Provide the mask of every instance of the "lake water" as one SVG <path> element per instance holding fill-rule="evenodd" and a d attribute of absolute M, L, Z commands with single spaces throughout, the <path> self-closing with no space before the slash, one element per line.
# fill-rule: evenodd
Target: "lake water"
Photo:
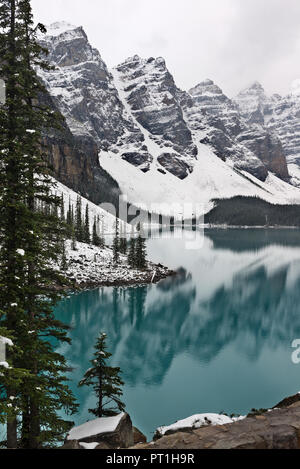
<path fill-rule="evenodd" d="M 209 230 L 198 232 L 198 242 L 191 240 L 192 233 L 187 231 L 148 240 L 148 251 L 150 259 L 181 270 L 178 276 L 155 285 L 135 288 L 103 288 L 72 295 L 57 307 L 56 314 L 59 319 L 72 326 L 72 346 L 63 346 L 60 350 L 73 368 L 71 386 L 81 406 L 74 420 L 80 424 L 91 418 L 87 410 L 95 404 L 91 389 L 76 387 L 89 365 L 95 341 L 101 330 L 107 333 L 109 349 L 113 355 L 112 364 L 122 367 L 124 383 L 124 401 L 134 424 L 150 438 L 157 427 L 202 412 L 220 412 L 244 414 L 255 408 L 265 408 L 275 405 L 279 400 L 300 390 L 300 365 L 292 364 L 292 341 L 300 337 L 300 232 L 295 230 L 237 230 Z"/>

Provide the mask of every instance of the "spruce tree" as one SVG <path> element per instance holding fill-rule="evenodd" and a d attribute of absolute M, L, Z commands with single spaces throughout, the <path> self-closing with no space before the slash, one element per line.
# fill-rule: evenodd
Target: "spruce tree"
<path fill-rule="evenodd" d="M 82 201 L 80 196 L 78 196 L 77 199 L 76 208 L 75 227 L 76 240 L 80 242 L 84 242 L 84 230 L 82 218 Z"/>
<path fill-rule="evenodd" d="M 121 372 L 119 367 L 111 367 L 106 364 L 111 355 L 107 350 L 106 341 L 107 337 L 105 333 L 101 333 L 96 343 L 94 357 L 91 361 L 92 367 L 85 373 L 84 378 L 80 381 L 79 386 L 92 386 L 97 399 L 97 406 L 93 409 L 89 409 L 89 412 L 98 418 L 114 416 L 125 410 L 125 406 L 121 399 L 123 393 L 121 388 L 124 384 L 120 377 Z"/>
<path fill-rule="evenodd" d="M 97 219 L 97 224 L 99 235 L 99 246 L 102 248 L 106 247 L 105 246 L 104 227 L 104 223 L 103 218 L 100 222 L 100 217 L 98 214 Z"/>
<path fill-rule="evenodd" d="M 119 221 L 116 216 L 115 227 L 115 233 L 113 241 L 113 259 L 115 264 L 118 264 L 120 259 L 120 248 L 119 229 Z"/>
<path fill-rule="evenodd" d="M 61 200 L 54 193 L 52 180 L 41 150 L 42 132 L 47 128 L 58 127 L 57 116 L 52 110 L 41 104 L 40 97 L 45 91 L 35 72 L 36 67 L 50 69 L 44 59 L 46 52 L 37 42 L 37 31 L 46 32 L 42 25 L 34 27 L 29 0 L 3 0 L 0 7 L 0 74 L 6 81 L 7 99 L 5 105 L 0 108 L 0 148 L 1 162 L 0 185 L 0 214 L 1 218 L 0 235 L 0 327 L 6 329 L 14 344 L 8 356 L 9 367 L 0 376 L 0 393 L 11 401 L 6 417 L 7 423 L 7 448 L 23 447 L 33 449 L 44 446 L 50 446 L 61 439 L 72 423 L 64 420 L 59 414 L 62 409 L 72 414 L 76 409 L 75 401 L 65 382 L 66 363 L 64 357 L 54 351 L 53 341 L 68 342 L 67 328 L 53 317 L 53 308 L 61 296 L 53 286 L 62 279 L 52 266 L 59 263 L 64 232 L 61 222 L 57 215 Z M 16 431 L 19 419 L 20 432 Z M 18 433 L 22 437 L 17 441 Z"/>
<path fill-rule="evenodd" d="M 129 249 L 127 259 L 128 259 L 128 263 L 131 268 L 135 268 L 136 266 L 136 238 L 135 240 L 134 236 L 131 236 L 129 244 Z"/>
<path fill-rule="evenodd" d="M 135 262 L 135 266 L 139 269 L 144 270 L 147 266 L 147 256 L 146 241 L 144 235 L 143 237 L 143 232 L 142 227 L 139 232 L 139 235 L 136 241 Z"/>
<path fill-rule="evenodd" d="M 86 207 L 85 216 L 84 231 L 83 235 L 84 241 L 85 243 L 90 244 L 91 240 L 90 231 L 90 226 L 89 211 L 89 207 L 87 203 Z"/>
<path fill-rule="evenodd" d="M 126 228 L 124 229 L 123 223 L 121 226 L 120 235 L 120 253 L 124 254 L 125 256 L 127 253 L 127 245 L 126 232 Z"/>
<path fill-rule="evenodd" d="M 60 216 L 62 221 L 64 222 L 65 220 L 64 202 L 64 197 L 62 193 L 61 197 L 60 206 Z"/>
<path fill-rule="evenodd" d="M 99 247 L 101 243 L 100 242 L 100 238 L 98 232 L 98 227 L 97 218 L 95 215 L 94 220 L 93 226 L 92 239 L 92 244 L 97 247 Z"/>

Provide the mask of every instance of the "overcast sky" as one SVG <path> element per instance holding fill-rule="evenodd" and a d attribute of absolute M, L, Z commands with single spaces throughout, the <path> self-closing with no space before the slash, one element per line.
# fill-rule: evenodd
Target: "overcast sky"
<path fill-rule="evenodd" d="M 183 89 L 188 89 L 204 79 L 211 78 L 222 87 L 225 93 L 232 96 L 255 80 L 261 81 L 268 93 L 287 93 L 293 80 L 300 77 L 300 0 L 49 0 L 32 0 L 36 20 L 49 24 L 53 22 L 63 20 L 79 26 L 83 26 L 92 45 L 97 47 L 109 67 L 119 63 L 129 56 L 137 54 L 143 57 L 162 56 L 166 59 L 168 68 L 174 75 L 177 85 Z"/>

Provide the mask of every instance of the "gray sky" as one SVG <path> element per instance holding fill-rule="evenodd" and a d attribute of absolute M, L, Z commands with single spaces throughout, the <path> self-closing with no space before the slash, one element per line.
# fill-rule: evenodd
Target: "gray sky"
<path fill-rule="evenodd" d="M 36 20 L 49 24 L 61 20 L 83 26 L 93 46 L 97 47 L 109 67 L 113 66 L 136 53 L 143 57 L 162 56 L 166 59 L 168 68 L 174 75 L 177 85 L 183 89 L 188 89 L 206 78 L 211 78 L 231 97 L 254 80 L 260 81 L 269 93 L 287 93 L 293 80 L 300 77 L 300 0 L 49 0 L 32 0 Z"/>

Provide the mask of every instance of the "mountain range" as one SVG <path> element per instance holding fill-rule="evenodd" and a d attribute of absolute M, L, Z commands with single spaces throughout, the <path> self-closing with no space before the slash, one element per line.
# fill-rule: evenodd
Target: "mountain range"
<path fill-rule="evenodd" d="M 60 181 L 96 203 L 114 201 L 121 194 L 137 206 L 172 205 L 176 215 L 182 215 L 182 205 L 193 202 L 201 205 L 204 213 L 211 211 L 218 200 L 240 196 L 255 197 L 272 204 L 300 204 L 300 81 L 295 82 L 291 93 L 285 97 L 277 95 L 268 97 L 260 84 L 256 82 L 230 100 L 212 80 L 202 81 L 188 91 L 179 89 L 163 58 L 142 58 L 136 55 L 127 59 L 113 69 L 109 69 L 96 49 L 92 47 L 83 28 L 60 22 L 48 27 L 47 36 L 40 36 L 40 41 L 49 51 L 48 59 L 54 67 L 50 72 L 39 72 L 46 86 L 52 103 L 65 117 L 65 126 L 62 132 L 45 136 L 49 151 L 49 157 Z M 160 212 L 170 212 L 170 207 L 160 207 Z"/>

